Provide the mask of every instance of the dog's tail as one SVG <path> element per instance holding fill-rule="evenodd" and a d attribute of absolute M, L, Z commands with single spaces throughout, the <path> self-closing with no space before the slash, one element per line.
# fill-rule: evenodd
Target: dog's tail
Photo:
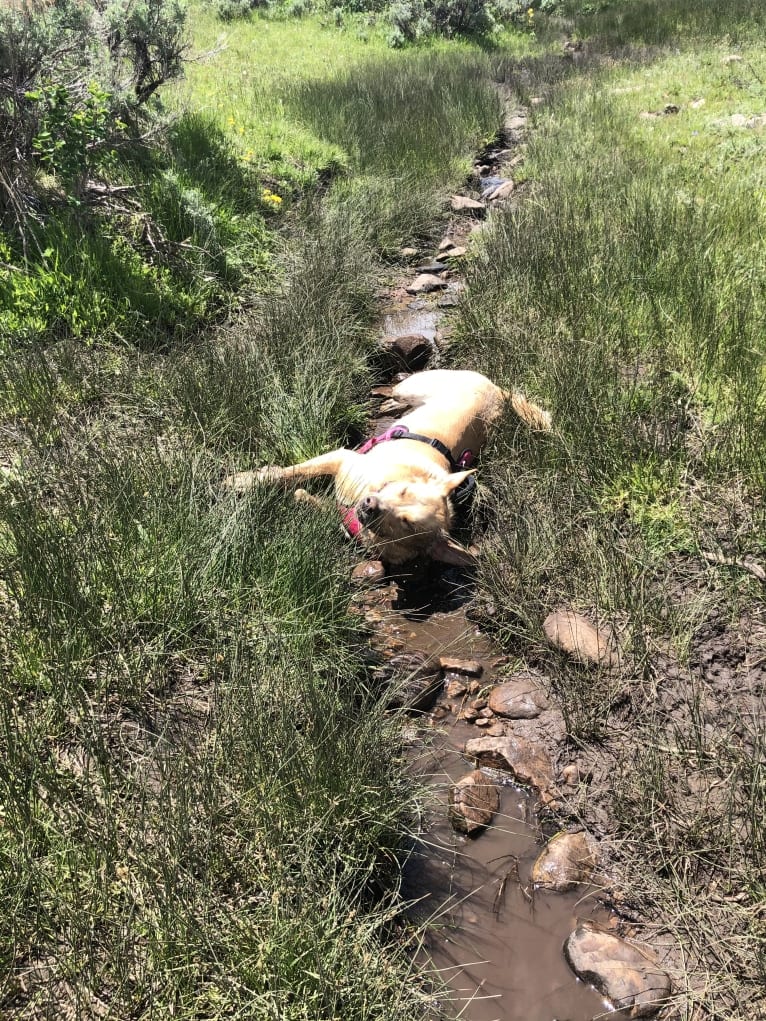
<path fill-rule="evenodd" d="M 503 391 L 505 399 L 509 400 L 514 411 L 524 423 L 534 430 L 552 432 L 552 422 L 550 413 L 529 400 L 520 391 Z"/>

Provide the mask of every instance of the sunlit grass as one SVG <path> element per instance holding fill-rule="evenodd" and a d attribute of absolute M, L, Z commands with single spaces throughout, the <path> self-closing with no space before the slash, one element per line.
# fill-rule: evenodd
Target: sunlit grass
<path fill-rule="evenodd" d="M 573 743 L 602 764 L 603 797 L 615 819 L 618 871 L 648 915 L 689 950 L 677 972 L 686 997 L 680 1016 L 691 1019 L 698 1008 L 729 1019 L 748 1018 L 764 975 L 757 861 L 764 826 L 753 826 L 753 804 L 763 795 L 754 766 L 762 749 L 763 705 L 749 715 L 758 680 L 751 672 L 736 676 L 746 690 L 722 692 L 697 658 L 700 636 L 728 628 L 733 657 L 743 654 L 749 620 L 761 620 L 762 588 L 740 565 L 748 559 L 766 560 L 766 526 L 761 495 L 766 484 L 766 304 L 762 282 L 766 267 L 764 177 L 763 11 L 743 2 L 730 10 L 732 34 L 710 5 L 680 2 L 620 4 L 566 25 L 583 43 L 582 57 L 552 74 L 550 63 L 531 61 L 525 80 L 511 61 L 505 71 L 527 97 L 544 93 L 545 103 L 535 106 L 524 167 L 525 192 L 516 209 L 494 216 L 479 245 L 459 315 L 456 357 L 507 384 L 519 384 L 553 412 L 554 437 L 530 437 L 513 422 L 499 433 L 488 469 L 497 517 L 485 538 L 481 571 L 496 634 L 512 651 L 549 658 L 540 627 L 549 610 L 566 604 L 610 623 L 619 635 L 625 657 L 621 676 L 585 671 L 560 657 L 549 662 Z M 707 891 L 719 885 L 729 891 L 725 927 L 735 934 L 723 954 L 715 937 L 723 922 Z M 706 553 L 740 560 L 739 568 L 712 573 Z M 583 819 L 602 824 L 587 795 L 576 806 Z M 683 675 L 680 685 L 665 675 L 668 662 Z M 747 776 L 747 795 L 727 778 Z M 685 793 L 687 780 L 702 792 L 696 801 Z"/>
<path fill-rule="evenodd" d="M 335 27 L 323 26 L 318 18 L 274 20 L 258 15 L 229 24 L 221 22 L 210 7 L 194 8 L 194 47 L 198 59 L 188 67 L 185 81 L 176 87 L 172 102 L 210 115 L 234 142 L 243 160 L 256 165 L 261 173 L 283 181 L 285 187 L 312 183 L 318 170 L 344 164 L 343 152 L 296 121 L 289 104 L 292 90 L 307 78 L 331 81 L 359 63 L 378 56 L 395 60 L 378 33 L 365 41 L 350 33 L 340 33 Z"/>

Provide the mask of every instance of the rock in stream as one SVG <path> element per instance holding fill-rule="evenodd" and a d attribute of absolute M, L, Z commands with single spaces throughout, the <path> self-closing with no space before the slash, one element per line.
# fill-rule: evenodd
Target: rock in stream
<path fill-rule="evenodd" d="M 389 659 L 385 665 L 376 671 L 377 680 L 391 684 L 392 690 L 389 702 L 389 708 L 403 708 L 417 712 L 427 712 L 433 705 L 443 685 L 442 673 L 438 660 L 421 652 L 401 653 Z"/>
<path fill-rule="evenodd" d="M 603 931 L 591 923 L 583 922 L 573 931 L 564 943 L 564 954 L 571 968 L 582 980 L 595 986 L 614 1006 L 634 1018 L 650 1017 L 657 1012 L 671 992 L 670 978 L 650 953 L 639 948 L 612 934 Z"/>
<path fill-rule="evenodd" d="M 531 872 L 531 880 L 538 887 L 564 893 L 590 881 L 593 875 L 597 862 L 595 842 L 584 832 L 571 833 L 561 832 L 551 838 L 534 863 Z"/>
<path fill-rule="evenodd" d="M 479 770 L 474 770 L 456 782 L 452 787 L 450 793 L 450 806 L 449 815 L 453 828 L 460 832 L 470 835 L 490 825 L 499 807 L 499 793 L 496 786 Z"/>
<path fill-rule="evenodd" d="M 489 695 L 488 703 L 489 707 L 496 715 L 511 719 L 535 719 L 548 705 L 548 701 L 533 675 L 529 673 L 519 673 L 493 688 Z"/>
<path fill-rule="evenodd" d="M 509 772 L 522 784 L 527 784 L 544 791 L 551 785 L 553 778 L 552 767 L 548 757 L 540 747 L 523 738 L 508 735 L 503 737 L 482 737 L 470 740 L 465 744 L 465 754 L 476 759 L 482 765 Z"/>

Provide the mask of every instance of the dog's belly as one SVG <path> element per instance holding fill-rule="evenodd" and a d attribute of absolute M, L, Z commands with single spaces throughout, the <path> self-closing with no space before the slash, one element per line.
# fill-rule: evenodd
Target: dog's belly
<path fill-rule="evenodd" d="M 435 409 L 428 407 L 419 408 L 401 417 L 400 421 L 412 432 L 440 440 L 450 451 L 456 463 L 467 448 L 477 455 L 487 441 L 488 429 L 488 420 L 481 415 L 485 410 L 483 405 L 475 411 L 467 411 L 456 414 L 454 408 L 446 407 L 438 410 L 444 413 L 437 415 L 433 413 Z M 453 416 L 453 421 L 448 420 L 449 415 Z M 435 451 L 437 459 L 441 456 Z"/>
<path fill-rule="evenodd" d="M 486 441 L 489 427 L 501 414 L 505 396 L 502 390 L 481 374 L 462 370 L 432 370 L 411 376 L 395 387 L 393 392 L 396 398 L 411 403 L 411 409 L 399 419 L 412 431 L 436 438 L 449 447 L 456 460 L 466 448 L 477 453 Z"/>
<path fill-rule="evenodd" d="M 459 405 L 447 399 L 427 404 L 403 415 L 399 420 L 412 432 L 438 439 L 449 448 L 456 462 L 466 448 L 477 454 L 487 441 L 489 426 L 498 418 L 502 405 L 501 401 L 495 402 L 492 395 L 477 394 L 470 404 Z"/>

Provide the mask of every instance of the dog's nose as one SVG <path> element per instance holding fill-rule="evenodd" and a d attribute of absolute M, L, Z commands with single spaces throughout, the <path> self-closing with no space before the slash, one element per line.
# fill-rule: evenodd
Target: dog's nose
<path fill-rule="evenodd" d="M 380 512 L 380 504 L 377 496 L 373 494 L 369 494 L 359 501 L 357 508 L 357 516 L 363 523 L 371 520 Z"/>

